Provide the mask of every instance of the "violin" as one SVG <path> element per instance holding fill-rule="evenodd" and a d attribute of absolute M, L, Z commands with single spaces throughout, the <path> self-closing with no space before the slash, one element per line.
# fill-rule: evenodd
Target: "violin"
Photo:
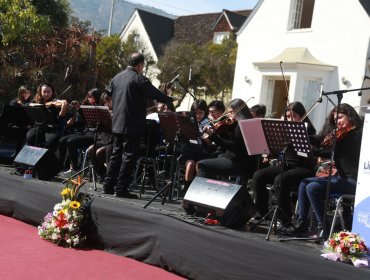
<path fill-rule="evenodd" d="M 336 139 L 336 141 L 340 141 L 348 136 L 348 135 L 352 130 L 356 128 L 356 126 L 347 126 L 338 129 L 333 131 L 327 135 L 325 137 L 322 143 L 323 146 L 326 147 L 331 146 L 333 142 L 333 138 L 334 139 Z M 334 131 L 335 131 L 335 138 L 334 137 Z"/>
<path fill-rule="evenodd" d="M 44 105 L 47 107 L 54 107 L 61 108 L 63 104 L 62 100 L 55 100 L 47 102 Z"/>

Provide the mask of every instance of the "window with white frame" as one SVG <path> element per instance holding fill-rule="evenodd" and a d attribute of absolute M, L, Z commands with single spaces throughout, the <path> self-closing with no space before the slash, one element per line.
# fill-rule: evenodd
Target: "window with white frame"
<path fill-rule="evenodd" d="M 293 0 L 293 1 L 290 20 L 291 23 L 289 28 L 290 30 L 295 29 L 300 29 L 311 28 L 315 0 Z"/>
<path fill-rule="evenodd" d="M 229 32 L 216 32 L 214 33 L 213 42 L 216 44 L 222 44 L 222 41 L 229 38 L 230 34 Z"/>
<path fill-rule="evenodd" d="M 309 80 L 309 79 L 304 81 L 303 93 L 302 98 L 302 103 L 306 109 L 307 110 L 309 110 L 316 102 L 319 98 L 320 94 L 319 90 L 319 86 L 321 81 L 317 80 Z M 316 111 L 312 111 L 314 112 L 310 113 L 309 117 L 312 122 L 317 122 L 316 118 L 320 117 L 316 114 Z"/>

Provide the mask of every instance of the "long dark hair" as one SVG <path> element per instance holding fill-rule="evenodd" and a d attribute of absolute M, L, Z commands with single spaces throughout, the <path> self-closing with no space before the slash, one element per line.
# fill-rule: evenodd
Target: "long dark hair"
<path fill-rule="evenodd" d="M 249 119 L 253 118 L 253 117 L 248 106 L 246 104 L 242 99 L 236 98 L 238 99 L 233 99 L 228 105 L 232 110 L 237 112 L 234 117 L 237 121 L 245 119 Z"/>
<path fill-rule="evenodd" d="M 55 90 L 53 85 L 49 83 L 45 82 L 43 83 L 42 83 L 38 86 L 36 95 L 34 99 L 36 103 L 43 104 L 45 100 L 43 98 L 41 92 L 42 87 L 47 87 L 51 88 L 52 92 L 52 95 L 50 100 L 53 100 L 55 97 Z"/>
<path fill-rule="evenodd" d="M 288 105 L 285 110 L 284 119 L 285 120 L 287 120 L 286 112 L 290 111 L 290 110 L 299 115 L 301 119 L 306 113 L 306 110 L 304 106 L 301 102 L 296 101 L 289 104 Z M 316 132 L 316 130 L 313 125 L 311 121 L 307 116 L 304 120 L 305 123 L 307 123 L 307 131 L 309 135 L 314 135 Z"/>
<path fill-rule="evenodd" d="M 326 119 L 325 123 L 320 133 L 320 135 L 325 136 L 332 132 L 334 130 L 335 126 L 335 120 L 334 115 L 337 113 L 341 113 L 347 116 L 351 125 L 356 127 L 357 128 L 361 128 L 362 126 L 362 121 L 360 117 L 353 107 L 350 105 L 346 103 L 342 103 L 339 107 L 334 107 L 331 111 Z"/>
<path fill-rule="evenodd" d="M 31 97 L 31 93 L 30 89 L 26 86 L 20 86 L 18 90 L 18 97 L 17 101 L 21 104 L 29 103 L 32 99 Z M 26 100 L 24 99 L 23 94 L 26 91 L 30 91 L 30 95 L 28 99 Z"/>

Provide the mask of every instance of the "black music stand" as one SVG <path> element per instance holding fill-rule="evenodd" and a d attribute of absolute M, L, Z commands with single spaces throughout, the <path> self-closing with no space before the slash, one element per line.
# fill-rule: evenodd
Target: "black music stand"
<path fill-rule="evenodd" d="M 86 122 L 86 127 L 92 129 L 94 133 L 94 139 L 93 143 L 92 156 L 89 166 L 86 167 L 74 174 L 62 182 L 64 183 L 72 178 L 73 178 L 84 172 L 85 170 L 89 170 L 93 180 L 94 187 L 94 191 L 98 190 L 96 186 L 95 171 L 96 151 L 96 146 L 97 134 L 99 130 L 102 131 L 111 132 L 112 128 L 112 120 L 110 112 L 108 107 L 104 106 L 94 106 L 82 105 L 81 107 L 82 113 Z"/>
<path fill-rule="evenodd" d="M 169 182 L 142 208 L 146 208 L 148 206 L 158 197 L 164 192 L 166 192 L 162 200 L 162 205 L 163 205 L 168 195 L 169 199 L 171 202 L 173 193 L 173 188 L 175 184 L 175 173 L 176 155 L 178 147 L 178 143 L 181 141 L 188 141 L 197 139 L 198 129 L 191 120 L 191 118 L 186 116 L 171 112 L 166 113 L 159 113 L 160 125 L 164 138 L 171 144 L 173 145 L 173 153 L 169 172 L 171 177 Z"/>
<path fill-rule="evenodd" d="M 25 110 L 25 107 L 21 106 L 19 106 L 5 105 L 1 116 L 1 121 L 4 126 L 14 126 L 22 128 L 26 128 L 28 126 L 33 124 L 33 122 L 29 115 Z"/>
<path fill-rule="evenodd" d="M 283 175 L 285 163 L 285 152 L 290 147 L 296 151 L 298 155 L 307 157 L 312 154 L 307 131 L 305 124 L 302 122 L 295 122 L 279 120 L 263 119 L 250 119 L 239 121 L 239 122 L 244 140 L 249 154 L 251 155 L 269 153 L 280 156 L 281 164 L 281 171 L 280 176 L 281 180 L 280 185 L 280 190 L 283 185 Z M 269 215 L 273 213 L 273 217 L 265 240 L 269 240 L 272 229 L 273 227 L 275 233 L 277 226 L 277 216 L 279 211 L 285 215 L 285 214 L 278 205 L 275 205 L 262 219 L 251 228 L 251 231 L 253 229 L 266 219 Z M 277 192 L 279 202 L 280 191 L 279 189 Z"/>
<path fill-rule="evenodd" d="M 35 146 L 39 147 L 40 130 L 48 126 L 54 127 L 57 125 L 56 124 L 52 116 L 44 104 L 38 104 L 36 105 L 23 107 L 28 115 L 34 123 L 36 129 L 36 133 Z"/>

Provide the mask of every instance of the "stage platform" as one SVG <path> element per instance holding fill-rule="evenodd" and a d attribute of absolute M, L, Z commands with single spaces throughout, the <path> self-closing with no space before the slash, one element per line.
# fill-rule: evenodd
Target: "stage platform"
<path fill-rule="evenodd" d="M 161 200 L 155 201 L 146 209 L 142 208 L 154 195 L 146 194 L 141 198 L 136 200 L 116 198 L 101 193 L 101 185 L 98 185 L 98 191 L 94 191 L 91 182 L 82 188 L 92 196 L 91 211 L 91 243 L 109 252 L 138 260 L 148 264 L 154 265 L 190 279 L 349 279 L 370 279 L 370 269 L 356 268 L 346 264 L 324 260 L 320 255 L 321 246 L 311 242 L 278 242 L 278 235 L 272 235 L 269 241 L 265 241 L 267 226 L 258 227 L 254 232 L 249 232 L 246 228 L 235 230 L 217 226 L 204 225 L 201 219 L 187 215 L 181 206 L 181 201 L 177 200 L 161 205 Z M 37 226 L 42 222 L 45 215 L 52 210 L 54 205 L 61 201 L 60 192 L 64 186 L 60 181 L 47 182 L 34 179 L 27 180 L 20 176 L 13 174 L 15 170 L 11 167 L 0 166 L 0 213 Z"/>

